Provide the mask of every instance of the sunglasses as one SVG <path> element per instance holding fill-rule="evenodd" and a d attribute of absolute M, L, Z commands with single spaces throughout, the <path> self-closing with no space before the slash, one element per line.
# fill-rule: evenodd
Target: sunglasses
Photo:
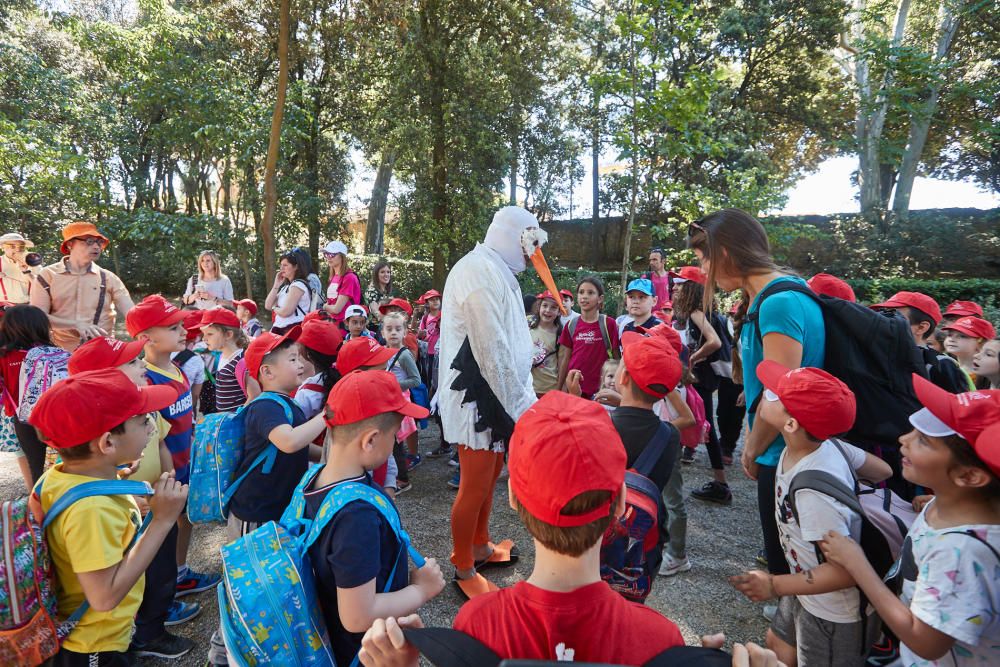
<path fill-rule="evenodd" d="M 708 236 L 708 230 L 701 224 L 701 220 L 690 222 L 687 231 L 687 235 L 689 238 L 700 232 Z"/>

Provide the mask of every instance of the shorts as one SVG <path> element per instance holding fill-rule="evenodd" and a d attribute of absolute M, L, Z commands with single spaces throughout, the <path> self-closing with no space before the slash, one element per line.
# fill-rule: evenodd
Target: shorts
<path fill-rule="evenodd" d="M 796 648 L 798 663 L 803 666 L 818 665 L 833 667 L 864 667 L 869 649 L 879 637 L 879 616 L 871 612 L 864 623 L 859 620 L 852 623 L 836 623 L 819 618 L 804 609 L 796 596 L 781 597 L 776 615 L 770 629 L 779 639 Z"/>

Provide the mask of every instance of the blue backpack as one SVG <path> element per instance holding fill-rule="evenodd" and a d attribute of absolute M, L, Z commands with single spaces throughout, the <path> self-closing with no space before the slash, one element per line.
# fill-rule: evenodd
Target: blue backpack
<path fill-rule="evenodd" d="M 288 666 L 336 667 L 335 661 L 317 595 L 314 575 L 307 551 L 334 515 L 350 502 L 361 500 L 372 504 L 390 525 L 402 548 L 407 551 L 417 567 L 423 567 L 424 559 L 411 545 L 395 507 L 383 494 L 363 483 L 346 483 L 335 486 L 326 496 L 314 520 L 305 519 L 304 491 L 323 467 L 317 463 L 305 474 L 294 492 L 291 503 L 279 522 L 269 522 L 221 549 L 223 562 L 223 583 L 218 588 L 219 611 L 223 637 L 229 654 L 242 667 L 270 664 Z M 383 592 L 388 592 L 399 561 L 398 557 Z"/>
<path fill-rule="evenodd" d="M 662 558 L 660 551 L 660 524 L 665 514 L 661 491 L 648 477 L 669 444 L 670 428 L 662 424 L 633 465 L 625 474 L 626 496 L 626 510 L 621 517 L 612 520 L 602 539 L 600 562 L 601 577 L 614 590 L 630 601 L 643 602 L 649 594 Z"/>
<path fill-rule="evenodd" d="M 215 413 L 203 416 L 197 425 L 191 449 L 189 492 L 187 511 L 189 520 L 193 523 L 204 523 L 226 520 L 228 504 L 241 483 L 251 471 L 261 465 L 263 474 L 270 474 L 279 450 L 272 444 L 266 447 L 239 478 L 233 479 L 244 455 L 245 429 L 245 411 L 253 402 L 264 399 L 279 403 L 283 407 L 288 424 L 293 423 L 293 413 L 287 399 L 273 392 L 264 392 L 248 404 L 233 412 Z"/>

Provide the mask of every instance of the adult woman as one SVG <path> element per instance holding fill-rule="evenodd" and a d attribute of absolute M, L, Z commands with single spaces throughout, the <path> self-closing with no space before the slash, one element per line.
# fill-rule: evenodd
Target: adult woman
<path fill-rule="evenodd" d="M 723 344 L 718 330 L 726 324 L 712 305 L 707 312 L 703 308 L 705 275 L 696 267 L 683 267 L 674 279 L 673 302 L 675 313 L 687 323 L 687 339 L 690 352 L 690 363 L 696 382 L 692 385 L 702 399 L 709 424 L 709 438 L 706 444 L 714 479 L 692 493 L 697 499 L 728 505 L 732 503 L 732 495 L 727 482 L 718 433 L 716 429 L 713 405 L 713 394 L 720 386 L 720 378 L 711 364 L 717 360 Z M 682 462 L 693 463 L 693 449 L 684 447 Z"/>
<path fill-rule="evenodd" d="M 19 233 L 8 233 L 0 236 L 0 248 L 3 254 L 0 258 L 0 301 L 11 304 L 23 304 L 29 302 L 29 288 L 34 277 L 40 269 L 40 260 L 32 267 L 26 261 L 27 250 L 35 245 Z"/>
<path fill-rule="evenodd" d="M 389 301 L 393 295 L 392 272 L 390 264 L 386 260 L 380 260 L 372 269 L 372 279 L 367 288 L 364 295 L 364 300 L 368 305 L 369 312 L 378 320 L 380 320 L 379 306 Z"/>
<path fill-rule="evenodd" d="M 792 369 L 805 366 L 822 367 L 825 353 L 825 333 L 822 311 L 809 296 L 789 291 L 773 294 L 762 305 L 757 298 L 764 289 L 775 281 L 805 281 L 780 269 L 772 259 L 765 230 L 755 218 L 740 209 L 723 209 L 691 224 L 688 230 L 688 244 L 695 252 L 707 277 L 702 309 L 708 312 L 716 285 L 726 291 L 741 290 L 742 299 L 737 319 L 747 318 L 740 335 L 744 390 L 750 428 L 744 444 L 741 460 L 745 473 L 758 482 L 758 504 L 769 571 L 773 574 L 785 574 L 789 571 L 778 536 L 774 507 L 776 466 L 784 444 L 778 430 L 755 418 L 756 407 L 763 393 L 763 387 L 756 374 L 757 365 L 764 359 L 776 361 Z"/>
<path fill-rule="evenodd" d="M 181 301 L 187 305 L 192 305 L 198 310 L 211 308 L 221 304 L 230 305 L 234 298 L 232 284 L 227 276 L 221 273 L 221 264 L 219 255 L 211 250 L 203 250 L 198 257 L 198 273 L 189 278 Z"/>
<path fill-rule="evenodd" d="M 338 241 L 331 241 L 323 249 L 323 255 L 328 264 L 330 273 L 329 284 L 327 291 L 327 303 L 322 307 L 331 317 L 335 322 L 344 322 L 344 311 L 348 305 L 361 304 L 361 290 L 358 275 L 348 268 L 347 249 L 346 245 Z"/>
<path fill-rule="evenodd" d="M 309 311 L 311 300 L 311 294 L 307 280 L 309 267 L 301 258 L 298 253 L 288 252 L 280 257 L 280 266 L 271 289 L 265 300 L 265 308 L 272 311 L 272 333 L 283 334 L 296 324 L 300 323 Z"/>

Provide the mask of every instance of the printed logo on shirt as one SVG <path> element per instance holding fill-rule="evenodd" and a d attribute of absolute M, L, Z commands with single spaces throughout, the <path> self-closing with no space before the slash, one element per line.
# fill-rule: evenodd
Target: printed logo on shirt
<path fill-rule="evenodd" d="M 589 330 L 588 331 L 578 332 L 576 336 L 576 341 L 586 344 L 592 344 L 600 342 L 603 346 L 603 339 L 599 331 Z"/>
<path fill-rule="evenodd" d="M 171 419 L 191 410 L 193 406 L 193 401 L 191 393 L 189 392 L 178 398 L 180 399 L 167 408 L 167 413 L 166 418 Z"/>
<path fill-rule="evenodd" d="M 567 648 L 565 643 L 558 643 L 555 648 L 556 657 L 558 662 L 574 662 L 575 650 L 571 648 Z"/>

